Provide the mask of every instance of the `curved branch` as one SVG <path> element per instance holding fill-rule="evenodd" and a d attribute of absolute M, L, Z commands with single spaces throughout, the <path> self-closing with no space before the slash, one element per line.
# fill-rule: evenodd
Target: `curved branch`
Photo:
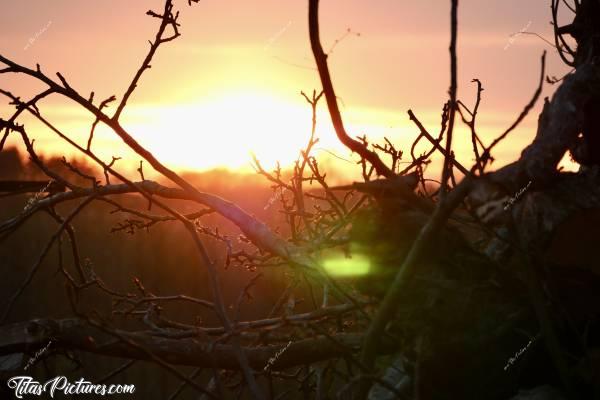
<path fill-rule="evenodd" d="M 365 145 L 349 136 L 346 132 L 337 102 L 337 98 L 333 86 L 327 63 L 327 55 L 324 51 L 320 41 L 318 15 L 318 0 L 309 0 L 309 27 L 311 47 L 317 66 L 323 89 L 334 128 L 338 138 L 348 148 L 370 162 L 374 167 L 378 174 L 387 177 L 392 177 L 396 174 L 384 164 L 377 154 L 367 149 Z"/>

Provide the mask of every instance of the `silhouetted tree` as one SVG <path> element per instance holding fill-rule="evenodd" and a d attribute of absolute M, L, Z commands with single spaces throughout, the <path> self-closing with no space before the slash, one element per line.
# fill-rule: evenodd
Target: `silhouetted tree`
<path fill-rule="evenodd" d="M 412 110 L 407 111 L 419 134 L 410 150 L 401 151 L 389 140 L 371 145 L 365 137 L 354 137 L 346 130 L 319 33 L 319 0 L 308 0 L 309 39 L 323 89 L 303 95 L 312 111 L 312 131 L 291 172 L 265 170 L 256 158 L 255 169 L 272 184 L 273 204 L 277 202 L 288 226 L 277 231 L 234 203 L 198 189 L 155 157 L 120 122 L 120 117 L 160 46 L 179 37 L 179 21 L 171 0 L 166 0 L 162 12 L 147 11 L 160 24 L 147 55 L 119 101 L 116 95 L 101 101 L 79 93 L 60 72 L 53 80 L 38 64 L 33 70 L 0 55 L 1 74 L 22 74 L 45 84 L 45 90 L 28 100 L 0 89 L 17 109 L 10 117 L 0 119 L 2 154 L 8 134 L 18 136 L 31 161 L 47 178 L 42 182 L 11 182 L 5 190 L 34 192 L 24 209 L 0 224 L 0 243 L 4 243 L 37 214 L 45 211 L 56 223 L 55 230 L 21 284 L 8 297 L 2 320 L 14 322 L 0 327 L 0 353 L 8 363 L 18 353 L 34 353 L 51 340 L 55 349 L 128 359 L 126 363 L 105 378 L 110 380 L 139 360 L 149 360 L 182 381 L 172 399 L 188 386 L 206 398 L 324 398 L 508 399 L 520 388 L 534 385 L 538 394 L 576 398 L 599 398 L 598 261 L 593 240 L 584 245 L 600 202 L 598 137 L 600 93 L 600 5 L 597 0 L 551 1 L 556 50 L 573 71 L 560 80 L 546 78 L 544 53 L 539 81 L 533 96 L 516 120 L 489 145 L 478 136 L 476 119 L 484 85 L 475 78 L 478 91 L 473 108 L 458 98 L 458 0 L 451 0 L 450 80 L 448 100 L 443 106 L 439 133 L 431 134 Z M 133 233 L 169 223 L 179 224 L 194 248 L 198 270 L 205 273 L 212 298 L 155 293 L 136 277 L 132 294 L 110 286 L 80 250 L 73 222 L 91 203 L 108 203 L 118 215 L 129 215 L 113 229 Z M 69 299 L 73 318 L 14 319 L 11 311 L 57 246 L 56 264 Z M 316 142 L 316 109 L 323 98 L 339 141 L 361 157 L 362 182 L 337 187 L 328 185 L 325 172 L 311 153 Z M 489 173 L 493 149 L 522 122 L 538 101 L 545 81 L 558 85 L 552 99 L 546 99 L 535 138 L 514 163 Z M 104 160 L 94 152 L 94 132 L 99 123 L 107 127 L 168 183 L 145 180 L 142 160 L 137 181 L 119 171 L 119 159 Z M 67 97 L 95 118 L 85 147 L 79 144 L 45 117 L 39 102 L 51 96 Z M 41 159 L 19 118 L 26 112 L 33 116 L 98 169 L 63 160 L 58 165 Z M 263 317 L 242 321 L 241 307 L 252 294 L 257 280 L 275 269 L 290 272 L 287 287 Z M 334 278 L 323 266 L 324 256 L 336 252 L 350 257 L 367 256 L 373 265 L 369 277 L 355 282 Z M 220 267 L 249 269 L 254 275 L 233 300 L 224 295 Z M 455 157 L 453 131 L 461 120 L 470 130 L 475 163 L 467 168 Z M 176 302 L 204 308 L 206 317 L 182 322 L 169 318 L 168 305 Z M 423 173 L 432 155 L 439 151 L 444 159 L 439 186 L 430 186 Z M 237 227 L 238 239 L 202 223 L 206 216 L 216 214 Z M 98 311 L 80 299 L 92 289 L 111 301 L 109 312 Z M 563 173 L 557 165 L 568 150 L 581 165 L 579 173 Z M 301 284 L 307 288 L 310 310 L 299 313 L 295 293 Z M 217 260 L 207 252 L 206 239 L 222 244 L 225 255 Z M 557 25 L 559 10 L 574 13 L 573 23 L 562 28 Z M 430 150 L 417 156 L 415 148 L 422 139 L 430 142 Z M 146 200 L 132 207 L 123 200 L 130 193 Z M 71 246 L 70 263 L 60 249 L 64 239 Z M 201 208 L 182 212 L 183 202 Z M 189 376 L 180 366 L 199 367 Z M 410 154 L 409 164 L 401 171 L 399 163 Z M 106 106 L 116 103 L 116 111 L 109 116 Z M 577 47 L 570 46 L 565 36 L 571 35 Z M 565 240 L 576 235 L 581 241 Z"/>

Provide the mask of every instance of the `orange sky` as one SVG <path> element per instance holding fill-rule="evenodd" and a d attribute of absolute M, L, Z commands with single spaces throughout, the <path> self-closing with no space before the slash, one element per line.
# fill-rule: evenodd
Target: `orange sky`
<path fill-rule="evenodd" d="M 182 38 L 162 46 L 121 118 L 124 124 L 138 140 L 152 150 L 164 163 L 178 169 L 203 169 L 223 166 L 248 169 L 251 150 L 269 167 L 277 160 L 288 166 L 309 136 L 310 109 L 298 92 L 312 92 L 319 84 L 308 40 L 306 0 L 203 0 L 191 8 L 186 1 L 178 1 Z M 350 28 L 361 36 L 350 35 L 337 45 L 328 60 L 348 130 L 352 135 L 367 134 L 373 141 L 387 136 L 405 150 L 417 133 L 405 114 L 410 107 L 434 133 L 438 130 L 440 109 L 447 96 L 448 80 L 449 0 L 427 0 L 416 2 L 389 0 L 321 0 L 321 30 L 325 50 Z M 159 21 L 144 15 L 147 9 L 162 10 L 162 1 L 118 1 L 33 0 L 3 4 L 0 19 L 0 53 L 30 67 L 39 62 L 50 76 L 59 70 L 83 95 L 95 90 L 97 100 L 115 94 L 119 99 L 146 53 Z M 511 38 L 511 34 L 525 29 L 552 38 L 548 1 L 490 0 L 461 0 L 459 18 L 459 98 L 472 105 L 475 93 L 471 78 L 481 78 L 485 88 L 479 119 L 480 135 L 489 142 L 513 121 L 534 92 L 539 74 L 539 57 L 548 46 L 534 36 L 522 35 Z M 41 110 L 74 138 L 84 143 L 92 119 L 61 97 L 44 102 Z M 497 147 L 498 166 L 515 159 L 534 134 L 539 107 L 505 145 Z M 323 106 L 320 114 L 318 155 L 331 160 L 339 169 L 353 166 L 330 156 L 328 150 L 344 158 L 352 158 L 337 142 Z M 22 120 L 37 140 L 37 150 L 73 154 L 29 118 Z M 112 133 L 100 130 L 95 149 L 105 157 L 129 155 Z M 25 97 L 42 88 L 28 79 L 0 76 L 0 86 Z M 457 131 L 457 152 L 465 164 L 470 164 L 470 142 L 464 130 Z M 548 75 L 562 76 L 567 70 L 552 51 L 548 59 Z M 2 99 L 0 113 L 5 118 L 11 110 Z M 138 164 L 134 156 L 121 163 L 124 168 Z M 547 86 L 543 95 L 550 96 L 555 87 Z"/>

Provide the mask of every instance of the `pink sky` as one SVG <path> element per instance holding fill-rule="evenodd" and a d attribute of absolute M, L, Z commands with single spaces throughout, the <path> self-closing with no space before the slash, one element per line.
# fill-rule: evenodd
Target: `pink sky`
<path fill-rule="evenodd" d="M 278 159 L 288 165 L 307 138 L 310 112 L 298 91 L 320 88 L 308 40 L 306 1 L 274 0 L 204 0 L 190 8 L 185 1 L 175 1 L 181 13 L 182 37 L 161 48 L 122 117 L 132 134 L 170 165 L 180 169 L 218 167 L 247 168 L 252 150 L 270 166 Z M 405 114 L 410 107 L 434 133 L 438 130 L 440 109 L 447 96 L 448 81 L 449 1 L 427 0 L 416 2 L 384 0 L 321 0 L 322 41 L 326 50 L 350 28 L 361 36 L 348 35 L 328 58 L 336 90 L 343 102 L 342 110 L 351 134 L 366 134 L 375 140 L 387 135 L 405 149 L 417 132 Z M 124 2 L 113 0 L 98 2 L 32 0 L 5 4 L 0 15 L 0 54 L 31 67 L 38 63 L 50 75 L 59 70 L 80 93 L 96 92 L 96 99 L 122 94 L 146 53 L 158 21 L 145 15 L 146 9 L 162 10 L 161 1 Z M 549 46 L 531 35 L 509 36 L 523 29 L 551 39 L 549 3 L 545 1 L 494 0 L 488 1 L 464 0 L 460 2 L 459 27 L 459 97 L 467 104 L 473 104 L 475 91 L 471 78 L 481 78 L 485 89 L 479 118 L 481 136 L 489 141 L 509 126 L 536 89 L 541 51 L 549 50 L 547 74 L 560 76 L 567 71 Z M 86 137 L 91 118 L 63 99 L 55 98 L 44 103 L 42 111 L 80 141 Z M 534 135 L 539 107 L 496 153 L 500 165 L 514 159 Z M 346 158 L 350 154 L 336 142 L 326 113 L 321 113 L 318 133 L 322 140 L 321 147 Z M 38 150 L 72 154 L 28 118 L 23 121 L 38 139 Z M 41 87 L 26 79 L 0 76 L 0 86 L 26 97 Z M 100 132 L 97 150 L 106 156 L 128 154 L 110 132 Z M 457 152 L 470 165 L 468 136 L 459 129 Z M 3 100 L 0 111 L 4 118 L 10 110 Z M 547 85 L 543 94 L 549 96 L 555 88 Z"/>

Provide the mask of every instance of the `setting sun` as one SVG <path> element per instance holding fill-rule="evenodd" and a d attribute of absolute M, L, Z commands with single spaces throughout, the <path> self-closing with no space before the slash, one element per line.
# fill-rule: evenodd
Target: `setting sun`
<path fill-rule="evenodd" d="M 223 95 L 213 99 L 206 99 L 194 104 L 179 105 L 174 107 L 164 106 L 140 108 L 133 113 L 130 124 L 132 132 L 139 132 L 138 136 L 148 147 L 169 163 L 181 168 L 204 169 L 217 166 L 235 169 L 249 167 L 252 152 L 270 169 L 278 161 L 288 166 L 298 155 L 299 150 L 307 141 L 310 135 L 310 109 L 299 104 L 294 104 L 268 95 L 257 93 L 234 93 Z M 166 135 L 170 140 L 164 141 Z"/>

